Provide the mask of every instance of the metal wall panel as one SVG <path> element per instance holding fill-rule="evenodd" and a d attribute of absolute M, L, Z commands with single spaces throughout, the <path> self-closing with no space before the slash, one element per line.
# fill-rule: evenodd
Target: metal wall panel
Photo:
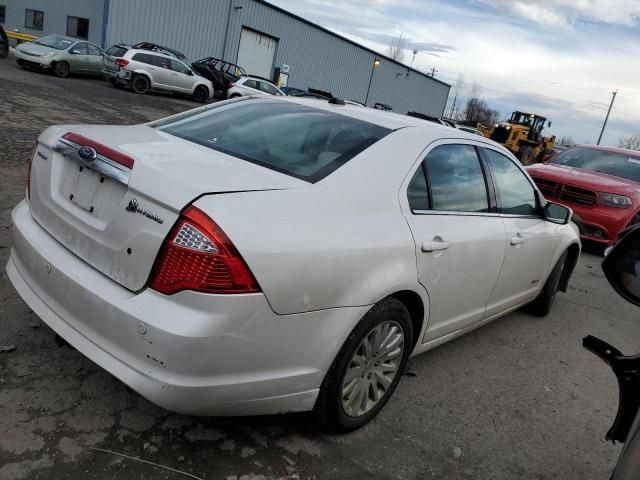
<path fill-rule="evenodd" d="M 221 57 L 223 51 L 226 27 L 229 12 L 230 2 L 226 0 L 110 0 L 109 15 L 107 27 L 106 44 L 124 43 L 133 44 L 144 41 L 149 41 L 179 50 L 192 60 L 210 56 Z"/>
<path fill-rule="evenodd" d="M 51 34 L 58 34 L 67 35 L 67 16 L 72 16 L 89 19 L 89 25 L 88 40 L 98 45 L 101 41 L 104 0 L 0 0 L 0 4 L 6 5 L 6 11 L 4 27 L 8 30 L 21 32 L 37 36 L 43 36 Z M 42 31 L 25 28 L 25 9 L 41 11 L 44 13 Z"/>

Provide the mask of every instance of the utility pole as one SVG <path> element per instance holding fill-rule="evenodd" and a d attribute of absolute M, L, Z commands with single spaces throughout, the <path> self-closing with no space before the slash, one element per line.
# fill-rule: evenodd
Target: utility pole
<path fill-rule="evenodd" d="M 432 67 L 430 75 L 432 77 L 434 77 L 436 72 L 438 72 L 438 70 L 434 67 L 436 66 Z"/>
<path fill-rule="evenodd" d="M 413 55 L 411 63 L 411 68 L 413 68 L 414 61 L 416 56 L 418 52 L 418 50 L 416 49 L 413 50 Z"/>
<path fill-rule="evenodd" d="M 618 92 L 617 90 L 616 90 L 612 92 L 612 97 L 610 105 L 605 118 L 604 123 L 597 142 L 597 145 L 600 145 L 601 140 L 607 124 L 613 104 L 614 104 L 615 98 Z"/>

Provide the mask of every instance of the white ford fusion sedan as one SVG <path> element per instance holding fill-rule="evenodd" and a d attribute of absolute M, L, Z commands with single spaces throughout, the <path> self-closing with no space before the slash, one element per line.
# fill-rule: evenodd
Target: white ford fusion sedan
<path fill-rule="evenodd" d="M 364 425 L 383 407 L 400 381 L 407 359 L 522 306 L 539 315 L 548 314 L 557 291 L 565 291 L 580 252 L 579 236 L 568 208 L 546 202 L 522 167 L 505 149 L 487 139 L 406 116 L 327 101 L 298 98 L 243 98 L 203 107 L 148 124 L 133 126 L 67 125 L 50 127 L 40 135 L 32 155 L 26 198 L 13 210 L 13 245 L 7 267 L 9 278 L 26 303 L 57 333 L 93 361 L 150 400 L 172 411 L 201 415 L 241 415 L 313 410 L 326 428 L 345 431 Z"/>

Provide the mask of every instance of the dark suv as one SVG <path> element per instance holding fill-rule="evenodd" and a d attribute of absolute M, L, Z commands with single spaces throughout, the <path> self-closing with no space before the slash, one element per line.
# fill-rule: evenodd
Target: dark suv
<path fill-rule="evenodd" d="M 226 92 L 230 86 L 234 83 L 242 76 L 248 75 L 243 68 L 235 64 L 212 57 L 208 57 L 196 61 L 192 65 L 195 71 L 200 75 L 209 80 L 213 83 L 215 89 L 224 92 L 226 97 Z"/>

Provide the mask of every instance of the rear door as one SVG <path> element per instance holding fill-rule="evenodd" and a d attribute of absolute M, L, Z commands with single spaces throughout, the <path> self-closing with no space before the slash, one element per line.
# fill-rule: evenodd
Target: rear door
<path fill-rule="evenodd" d="M 88 72 L 94 74 L 99 74 L 102 72 L 103 64 L 103 53 L 101 49 L 91 43 L 87 43 L 88 61 L 86 67 Z"/>
<path fill-rule="evenodd" d="M 504 225 L 499 215 L 493 211 L 493 193 L 475 147 L 469 144 L 440 144 L 430 149 L 412 177 L 407 189 L 409 211 L 406 216 L 416 243 L 416 253 L 419 281 L 425 286 L 430 298 L 429 322 L 423 342 L 427 342 L 469 326 L 483 319 L 486 306 L 498 277 L 505 253 L 506 239 Z"/>
<path fill-rule="evenodd" d="M 167 57 L 153 54 L 149 54 L 149 59 L 150 65 L 149 70 L 152 71 L 153 87 L 160 87 L 167 90 L 177 90 L 172 85 L 172 79 L 171 60 Z"/>
<path fill-rule="evenodd" d="M 492 315 L 520 305 L 535 297 L 550 273 L 559 237 L 557 233 L 558 226 L 543 219 L 542 209 L 532 182 L 517 161 L 496 150 L 484 147 L 481 151 L 485 157 L 495 184 L 497 206 L 506 231 L 507 245 L 503 268 L 487 308 L 487 314 Z"/>

